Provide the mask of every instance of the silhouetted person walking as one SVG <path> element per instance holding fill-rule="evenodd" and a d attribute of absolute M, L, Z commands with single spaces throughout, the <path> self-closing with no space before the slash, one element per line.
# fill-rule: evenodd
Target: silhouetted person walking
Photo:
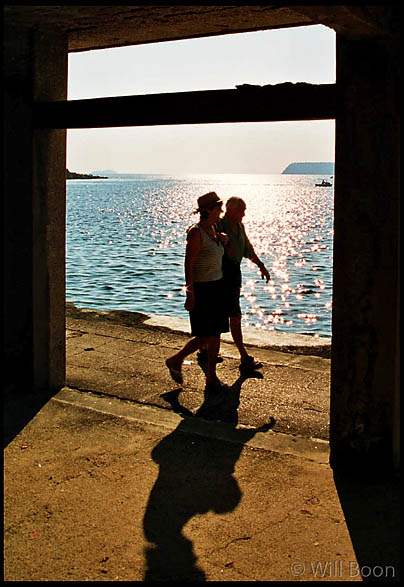
<path fill-rule="evenodd" d="M 226 296 L 226 304 L 230 321 L 230 330 L 234 341 L 240 353 L 240 370 L 246 372 L 261 368 L 263 365 L 248 354 L 244 345 L 241 324 L 240 292 L 242 283 L 241 264 L 243 257 L 248 258 L 259 267 L 263 279 L 270 280 L 270 275 L 264 264 L 258 257 L 246 234 L 242 220 L 245 215 L 246 205 L 240 197 L 231 197 L 226 204 L 226 212 L 223 218 L 217 221 L 216 227 L 218 231 L 226 234 L 229 240 L 226 244 L 226 253 L 223 259 L 223 274 L 225 282 Z"/>
<path fill-rule="evenodd" d="M 220 346 L 220 333 L 229 331 L 229 322 L 225 305 L 225 296 L 222 263 L 224 252 L 224 242 L 228 240 L 216 231 L 215 224 L 219 219 L 222 209 L 222 202 L 215 192 L 210 192 L 198 198 L 198 207 L 196 211 L 201 215 L 198 223 L 191 226 L 188 231 L 185 258 L 186 299 L 185 306 L 190 315 L 191 333 L 195 337 L 184 346 L 182 350 L 167 359 L 166 364 L 174 381 L 181 385 L 183 381 L 181 369 L 184 358 L 203 347 L 207 349 L 208 361 L 206 376 L 206 385 L 218 389 L 226 389 L 225 385 L 221 383 L 216 374 L 216 364 Z"/>

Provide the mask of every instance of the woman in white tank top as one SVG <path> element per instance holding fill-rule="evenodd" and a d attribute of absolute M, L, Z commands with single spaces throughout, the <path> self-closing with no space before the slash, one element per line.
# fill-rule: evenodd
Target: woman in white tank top
<path fill-rule="evenodd" d="M 195 211 L 200 213 L 200 221 L 188 228 L 185 261 L 186 298 L 185 307 L 190 312 L 191 332 L 194 338 L 185 345 L 182 350 L 166 360 L 166 364 L 174 381 L 182 385 L 183 381 L 181 367 L 185 358 L 202 347 L 208 348 L 208 363 L 206 377 L 206 386 L 223 389 L 228 387 L 221 383 L 216 374 L 216 364 L 220 346 L 220 333 L 229 331 L 229 322 L 225 305 L 222 266 L 224 247 L 227 237 L 221 234 L 216 233 L 214 225 L 218 220 L 222 211 L 222 202 L 215 192 L 210 192 L 198 198 L 198 209 Z"/>

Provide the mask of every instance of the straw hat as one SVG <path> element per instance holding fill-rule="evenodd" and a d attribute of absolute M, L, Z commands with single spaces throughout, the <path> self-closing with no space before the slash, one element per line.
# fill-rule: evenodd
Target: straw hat
<path fill-rule="evenodd" d="M 196 211 L 197 212 L 199 212 L 205 209 L 213 208 L 216 205 L 222 205 L 223 203 L 222 201 L 215 192 L 210 192 L 206 194 L 205 194 L 198 198 L 197 203 L 198 203 L 198 207 Z"/>

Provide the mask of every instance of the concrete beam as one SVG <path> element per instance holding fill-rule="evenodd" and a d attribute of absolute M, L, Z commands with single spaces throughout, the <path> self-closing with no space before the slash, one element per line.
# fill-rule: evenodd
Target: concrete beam
<path fill-rule="evenodd" d="M 203 5 L 152 5 L 148 4 L 137 6 L 103 5 L 96 6 L 71 4 L 63 6 L 19 6 L 9 5 L 4 7 L 5 21 L 17 28 L 34 28 L 45 31 L 67 33 L 69 38 L 69 51 L 81 51 L 146 43 L 167 41 L 268 29 L 313 24 L 310 18 L 295 13 L 293 6 Z"/>
<path fill-rule="evenodd" d="M 243 85 L 235 89 L 131 96 L 39 103 L 35 107 L 34 123 L 37 128 L 89 128 L 214 123 L 278 121 L 333 119 L 336 114 L 336 93 L 334 84 L 314 85 L 303 83 L 285 83 L 277 85 L 257 86 Z"/>
<path fill-rule="evenodd" d="M 336 121 L 336 149 L 335 172 L 333 310 L 330 441 L 332 465 L 338 467 L 389 467 L 398 462 L 397 434 L 399 422 L 397 403 L 399 388 L 398 332 L 399 328 L 399 148 L 399 44 L 380 40 L 353 41 L 337 36 L 337 86 L 339 109 Z"/>
<path fill-rule="evenodd" d="M 322 24 L 351 39 L 399 35 L 400 21 L 399 5 L 365 5 L 361 6 L 325 5 L 300 5 L 295 3 L 291 5 L 164 5 L 118 6 L 112 5 L 90 6 L 76 5 L 54 6 L 8 5 L 4 7 L 5 23 L 18 29 L 33 29 L 68 35 L 70 52 L 184 39 L 309 25 Z"/>
<path fill-rule="evenodd" d="M 6 28 L 4 67 L 5 117 L 6 125 L 4 153 L 5 157 L 4 206 L 5 282 L 6 384 L 23 389 L 57 389 L 64 385 L 65 371 L 65 232 L 65 176 L 66 130 L 35 130 L 33 126 L 33 105 L 35 101 L 67 99 L 67 38 L 58 36 L 37 34 Z"/>
<path fill-rule="evenodd" d="M 41 130 L 35 129 L 33 135 L 33 226 L 34 230 L 33 249 L 33 314 L 34 336 L 34 377 L 35 387 L 43 387 L 49 389 L 58 389 L 64 385 L 65 377 L 65 235 L 66 185 L 65 175 L 66 147 L 66 130 Z M 34 102 L 45 100 L 64 100 L 67 96 L 67 37 L 36 34 L 34 49 L 34 77 L 33 94 Z"/>

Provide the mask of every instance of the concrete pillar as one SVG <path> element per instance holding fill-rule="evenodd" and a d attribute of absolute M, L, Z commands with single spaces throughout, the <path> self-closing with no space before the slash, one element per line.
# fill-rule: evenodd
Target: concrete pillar
<path fill-rule="evenodd" d="M 5 141 L 4 221 L 5 279 L 4 313 L 5 317 L 6 384 L 24 389 L 57 389 L 64 385 L 65 377 L 65 200 L 66 130 L 36 131 L 33 125 L 33 103 L 39 100 L 64 100 L 67 96 L 67 40 L 58 36 L 41 34 L 6 28 L 4 41 Z"/>
<path fill-rule="evenodd" d="M 398 456 L 396 443 L 398 418 L 397 404 L 399 361 L 398 357 L 399 299 L 399 178 L 398 47 L 390 40 L 349 40 L 337 35 L 337 78 L 338 110 L 336 123 L 335 218 L 333 296 L 333 332 L 330 429 L 331 463 L 334 468 L 392 467 Z"/>

